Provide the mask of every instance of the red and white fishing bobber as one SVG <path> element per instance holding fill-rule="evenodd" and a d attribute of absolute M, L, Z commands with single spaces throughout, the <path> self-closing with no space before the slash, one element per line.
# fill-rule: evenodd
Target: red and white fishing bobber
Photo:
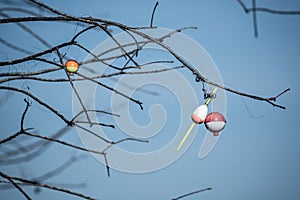
<path fill-rule="evenodd" d="M 203 123 L 208 113 L 208 108 L 206 104 L 205 104 L 203 105 L 202 105 L 196 108 L 193 112 L 191 117 L 194 123 L 199 124 Z"/>
<path fill-rule="evenodd" d="M 226 122 L 225 118 L 221 113 L 215 112 L 209 113 L 206 117 L 204 122 L 207 129 L 212 132 L 214 136 L 218 136 L 220 131 L 222 131 L 224 129 Z"/>
<path fill-rule="evenodd" d="M 205 104 L 202 105 L 196 108 L 193 112 L 191 117 L 193 122 L 188 130 L 179 144 L 177 148 L 177 151 L 179 151 L 179 150 L 189 135 L 196 124 L 200 124 L 204 122 L 207 116 L 208 110 L 208 106 L 211 101 L 212 97 L 209 97 L 205 103 Z M 216 94 L 217 90 L 217 88 L 215 88 L 212 93 L 212 96 Z"/>
<path fill-rule="evenodd" d="M 208 106 L 211 101 L 211 98 L 208 98 L 206 102 L 202 105 L 196 108 L 193 112 L 191 117 L 194 123 L 199 124 L 203 123 L 208 113 Z M 217 88 L 215 88 L 212 93 L 212 95 L 216 94 L 217 90 Z"/>
<path fill-rule="evenodd" d="M 75 60 L 68 60 L 65 64 L 65 68 L 66 70 L 71 76 L 78 71 L 79 67 L 79 65 L 77 61 Z"/>

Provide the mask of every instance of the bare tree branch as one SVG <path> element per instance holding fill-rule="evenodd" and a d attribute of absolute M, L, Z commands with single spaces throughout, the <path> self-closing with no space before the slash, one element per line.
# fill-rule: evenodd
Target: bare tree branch
<path fill-rule="evenodd" d="M 258 35 L 258 31 L 257 18 L 256 14 L 258 11 L 263 12 L 274 14 L 283 15 L 300 15 L 300 11 L 289 11 L 275 10 L 267 8 L 261 7 L 257 7 L 256 4 L 256 0 L 252 0 L 252 6 L 251 8 L 247 8 L 247 7 L 243 2 L 242 0 L 237 0 L 237 1 L 246 13 L 248 13 L 252 12 L 253 16 L 253 23 L 254 31 L 254 35 L 257 39 Z"/>
<path fill-rule="evenodd" d="M 13 178 L 12 178 L 9 176 L 5 174 L 0 171 L 0 176 L 2 176 L 2 177 L 7 179 L 15 188 L 21 192 L 24 197 L 28 200 L 32 200 L 31 199 L 27 193 L 17 184 L 19 183 L 14 182 Z"/>
<path fill-rule="evenodd" d="M 40 147 L 37 151 L 32 154 L 36 154 L 37 157 L 39 155 L 46 150 L 49 145 L 50 142 L 48 141 L 45 142 L 40 140 L 39 141 L 26 145 L 26 150 L 24 151 L 23 152 L 24 148 L 20 148 L 15 150 L 11 150 L 4 153 L 0 155 L 0 158 L 10 158 L 21 155 L 20 154 L 20 153 L 23 154 L 29 153 L 29 152 L 34 150 L 39 147 Z M 67 132 L 67 128 L 69 127 L 63 127 L 63 128 L 56 132 L 55 134 L 51 135 L 51 138 L 55 139 L 60 137 Z M 35 156 L 27 155 L 24 157 L 22 157 L 19 159 L 30 160 L 31 157 L 33 157 Z M 13 141 L 14 138 L 13 138 L 9 140 L 6 139 L 2 140 L 0 144 L 4 144 L 9 141 Z M 0 163 L 3 164 L 3 162 L 6 162 L 10 160 L 0 160 Z M 27 129 L 23 130 L 25 131 L 29 130 Z M 17 132 L 20 133 L 20 132 L 21 131 Z M 3 146 L 4 145 L 0 146 L 3 147 Z M 10 138 L 9 136 L 8 138 Z M 8 141 L 5 141 L 6 140 Z"/>
<path fill-rule="evenodd" d="M 183 68 L 191 72 L 197 82 L 206 83 L 222 89 L 228 92 L 270 104 L 275 107 L 285 109 L 285 107 L 276 103 L 277 99 L 291 89 L 289 88 L 272 97 L 263 97 L 236 90 L 213 82 L 202 75 L 199 71 L 164 42 L 168 38 L 186 29 L 196 29 L 196 27 L 186 27 L 172 31 L 161 37 L 155 38 L 143 32 L 144 29 L 154 29 L 153 23 L 158 1 L 153 8 L 149 27 L 131 27 L 118 22 L 92 17 L 76 17 L 65 13 L 36 0 L 29 0 L 34 7 L 30 7 L 50 14 L 50 16 L 45 16 L 25 8 L 0 8 L 0 15 L 5 18 L 0 19 L 0 24 L 13 24 L 20 27 L 19 31 L 28 34 L 42 46 L 48 48 L 37 53 L 18 46 L 13 42 L 0 38 L 0 42 L 5 48 L 19 53 L 23 53 L 21 58 L 10 58 L 0 62 L 1 71 L 0 76 L 0 90 L 24 94 L 26 105 L 25 109 L 20 116 L 20 130 L 0 140 L 1 149 L 0 162 L 2 166 L 31 161 L 46 151 L 50 145 L 57 144 L 78 151 L 87 152 L 103 156 L 108 177 L 111 175 L 108 156 L 110 148 L 123 142 L 131 141 L 148 143 L 150 141 L 133 138 L 124 138 L 113 142 L 81 124 L 87 124 L 115 128 L 116 125 L 90 121 L 89 113 L 100 113 L 117 117 L 122 117 L 116 114 L 101 110 L 89 110 L 84 103 L 73 82 L 78 81 L 89 81 L 123 97 L 128 100 L 138 105 L 143 109 L 142 102 L 119 90 L 98 79 L 118 76 L 143 75 L 160 73 Z M 33 93 L 16 86 L 19 82 L 28 80 L 52 83 L 69 83 L 81 106 L 80 110 L 70 120 L 55 107 Z M 11 188 L 15 187 L 27 199 L 31 199 L 20 186 L 32 186 L 38 188 L 46 188 L 73 195 L 86 199 L 94 199 L 94 198 L 61 187 L 40 183 L 61 173 L 76 161 L 79 157 L 72 157 L 54 168 L 41 175 L 31 179 L 19 178 L 0 172 L 0 176 L 7 180 L 0 180 L 0 183 L 5 183 Z M 61 130 L 54 134 L 45 135 L 31 131 L 34 128 L 25 128 L 25 117 L 29 115 L 28 110 L 32 99 L 53 113 L 67 125 Z M 77 71 L 75 77 L 70 77 L 64 68 L 64 61 L 68 56 L 67 50 L 71 47 L 92 58 L 78 63 L 82 65 L 93 63 L 98 63 L 110 68 L 110 72 L 90 77 Z M 42 24 L 49 24 L 49 22 L 57 22 L 68 24 L 73 28 L 83 27 L 81 31 L 76 30 L 73 35 L 66 41 L 56 45 L 50 44 L 43 35 L 33 30 L 31 26 L 25 23 L 38 22 Z M 58 138 L 66 132 L 67 127 L 76 127 L 108 144 L 101 150 L 86 148 Z M 115 43 L 112 48 L 99 53 L 93 53 L 83 40 L 92 31 L 103 33 Z M 147 44 L 156 44 L 166 50 L 172 58 L 171 60 L 148 60 L 143 63 L 138 62 L 141 51 L 145 49 Z M 274 14 L 288 14 L 299 15 L 300 11 L 278 11 L 266 8 L 256 7 L 256 0 L 252 0 L 252 7 L 248 9 L 241 0 L 237 0 L 246 13 L 252 12 L 255 37 L 258 36 L 257 19 L 257 12 L 266 12 Z M 115 30 L 120 30 L 132 39 L 128 44 L 122 44 L 111 32 Z M 159 63 L 169 63 L 169 68 L 146 70 L 146 66 Z M 37 70 L 24 70 L 21 65 L 31 65 L 31 63 L 43 66 Z M 196 194 L 204 191 L 211 190 L 211 188 L 198 190 L 173 199 L 176 200 Z M 121 64 L 108 64 L 115 59 L 123 58 L 126 60 Z M 25 17 L 11 17 L 10 12 L 29 15 Z M 11 72 L 9 69 L 12 64 L 16 66 L 17 72 Z M 27 138 L 34 138 L 39 141 L 32 142 Z M 4 83 L 9 84 L 13 82 L 14 86 L 4 86 Z M 79 118 L 83 113 L 87 117 L 83 119 Z M 109 55 L 114 51 L 119 52 L 113 56 Z M 179 66 L 174 66 L 175 62 L 180 62 Z M 138 41 L 139 37 L 143 37 L 143 41 Z M 60 74 L 54 78 L 53 74 Z M 66 53 L 62 54 L 65 49 Z"/>
<path fill-rule="evenodd" d="M 90 150 L 85 148 L 74 145 L 61 140 L 56 139 L 44 136 L 38 135 L 39 134 L 34 134 L 27 132 L 22 133 L 25 135 L 27 135 L 33 137 L 39 138 L 45 140 L 61 144 L 65 146 L 68 146 L 73 148 L 76 149 L 83 151 L 92 153 L 99 154 L 103 155 L 103 152 L 98 151 L 94 150 Z"/>
<path fill-rule="evenodd" d="M 55 144 L 53 142 L 49 141 L 43 142 L 45 141 L 38 141 L 38 142 L 25 146 L 31 151 L 28 151 L 24 152 L 19 149 L 7 152 L 1 155 L 0 156 L 0 157 L 4 159 L 0 159 L 0 164 L 3 165 L 10 165 L 19 164 L 23 162 L 28 162 L 36 158 L 41 155 L 49 148 L 51 144 Z M 52 136 L 50 137 L 53 139 L 55 139 L 61 136 L 65 133 L 65 128 L 64 128 Z M 13 155 L 19 157 L 14 158 Z M 9 157 L 7 156 L 10 155 Z M 20 155 L 21 153 L 21 157 Z"/>
<path fill-rule="evenodd" d="M 13 180 L 20 181 L 15 184 L 21 184 L 34 186 L 48 188 L 48 189 L 57 191 L 65 193 L 76 196 L 80 197 L 84 199 L 92 200 L 96 200 L 96 199 L 89 196 L 84 195 L 80 193 L 75 192 L 64 188 L 61 188 L 54 186 L 46 184 L 43 184 L 36 181 L 29 180 L 22 178 L 10 176 L 7 175 L 2 172 L 0 172 L 0 176 L 5 177 L 5 176 L 8 177 Z"/>
<path fill-rule="evenodd" d="M 173 200 L 177 200 L 181 199 L 185 197 L 187 197 L 198 193 L 210 190 L 212 190 L 212 188 L 204 188 L 206 189 L 202 189 L 188 193 L 180 196 L 172 199 Z"/>
<path fill-rule="evenodd" d="M 245 4 L 244 4 L 242 0 L 237 0 L 237 1 L 241 6 L 246 13 L 251 12 L 257 11 L 271 13 L 271 14 L 288 15 L 300 15 L 300 11 L 291 11 L 277 10 L 261 7 L 256 7 L 256 6 L 251 8 L 247 8 Z"/>
<path fill-rule="evenodd" d="M 47 108 L 48 109 L 60 118 L 68 125 L 72 125 L 72 123 L 67 119 L 59 112 L 52 107 L 48 104 L 44 102 L 37 97 L 28 92 L 29 91 L 22 90 L 18 88 L 4 86 L 0 86 L 0 90 L 8 90 L 17 92 L 22 93 L 28 96 L 33 99 L 41 105 Z"/>
<path fill-rule="evenodd" d="M 285 107 L 278 104 L 274 103 L 277 99 L 277 97 L 273 97 L 267 98 L 249 94 L 232 89 L 213 82 L 209 80 L 205 77 L 194 67 L 188 63 L 182 58 L 173 50 L 162 42 L 157 40 L 154 38 L 137 30 L 130 30 L 133 32 L 149 40 L 154 42 L 162 47 L 168 51 L 179 61 L 189 70 L 190 70 L 195 77 L 197 82 L 201 81 L 209 84 L 232 93 L 233 93 L 253 99 L 261 101 L 264 101 L 274 106 L 282 109 L 286 109 Z M 290 90 L 289 88 L 284 91 L 286 92 Z"/>
<path fill-rule="evenodd" d="M 157 7 L 159 3 L 158 1 L 157 1 L 153 9 L 150 22 L 150 27 L 154 27 L 153 26 L 154 15 Z"/>
<path fill-rule="evenodd" d="M 0 66 L 6 66 L 13 65 L 28 61 L 33 60 L 41 56 L 46 54 L 51 53 L 56 50 L 67 46 L 73 45 L 76 42 L 71 41 L 70 42 L 66 42 L 59 45 L 53 47 L 46 50 L 32 55 L 17 59 L 9 61 L 6 61 L 0 62 Z"/>
<path fill-rule="evenodd" d="M 257 23 L 256 8 L 256 0 L 252 0 L 253 15 L 253 21 L 254 31 L 254 35 L 257 39 L 258 35 L 258 27 Z"/>

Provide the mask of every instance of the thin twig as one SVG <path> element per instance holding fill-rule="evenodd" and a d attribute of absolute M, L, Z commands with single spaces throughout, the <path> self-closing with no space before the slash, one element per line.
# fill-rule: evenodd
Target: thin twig
<path fill-rule="evenodd" d="M 54 185 L 58 187 L 72 188 L 75 189 L 82 188 L 86 187 L 86 183 L 61 183 L 47 182 L 48 185 Z M 0 183 L 5 183 L 2 185 L 0 185 L 0 190 L 10 189 L 14 186 L 11 186 L 11 183 L 7 181 L 1 180 L 0 179 Z M 23 182 L 19 182 L 18 180 L 18 185 L 27 186 L 32 186 L 34 187 L 33 185 L 27 184 Z M 34 192 L 37 193 L 41 190 L 38 190 L 41 188 L 37 187 L 36 187 L 35 188 Z M 4 185 L 5 184 L 7 185 Z"/>
<path fill-rule="evenodd" d="M 135 60 L 130 57 L 128 53 L 122 46 L 114 37 L 106 27 L 102 26 L 96 22 L 92 20 L 87 19 L 79 18 L 66 14 L 55 9 L 47 5 L 35 0 L 28 0 L 30 1 L 58 15 L 59 15 L 72 19 L 76 19 L 76 20 L 81 22 L 86 23 L 97 26 L 103 30 L 120 48 L 126 56 L 127 57 L 136 65 L 138 66 L 138 64 Z M 126 29 L 128 29 L 123 26 L 115 26 L 118 27 L 122 28 Z"/>
<path fill-rule="evenodd" d="M 104 158 L 106 166 L 107 174 L 109 178 L 110 176 L 110 168 L 108 163 L 107 154 L 104 154 Z"/>
<path fill-rule="evenodd" d="M 285 107 L 278 104 L 274 103 L 276 101 L 276 97 L 266 98 L 249 94 L 232 89 L 216 83 L 211 81 L 202 75 L 195 67 L 191 65 L 187 62 L 179 55 L 172 49 L 168 46 L 166 45 L 162 42 L 144 33 L 137 30 L 130 30 L 133 32 L 149 40 L 150 40 L 159 45 L 165 49 L 169 52 L 180 62 L 189 70 L 190 70 L 195 77 L 196 77 L 196 81 L 199 81 L 204 82 L 219 88 L 227 91 L 233 93 L 250 98 L 257 100 L 264 101 L 274 106 L 282 109 L 286 109 Z M 289 91 L 289 89 L 286 90 Z"/>
<path fill-rule="evenodd" d="M 0 24 L 6 24 L 20 22 L 30 22 L 35 21 L 33 22 L 42 21 L 52 21 L 75 22 L 79 22 L 91 24 L 92 21 L 101 23 L 102 24 L 98 24 L 97 27 L 100 25 L 107 26 L 109 25 L 112 26 L 125 28 L 126 30 L 130 30 L 134 29 L 138 30 L 147 29 L 153 29 L 156 27 L 147 27 L 149 26 L 143 27 L 133 27 L 127 26 L 123 24 L 113 21 L 106 20 L 98 18 L 90 17 L 80 17 L 76 18 L 76 17 L 71 18 L 63 16 L 50 16 L 52 17 L 47 16 L 44 16 L 40 17 L 22 17 L 10 18 L 0 19 Z"/>
<path fill-rule="evenodd" d="M 18 132 L 14 134 L 9 136 L 6 138 L 0 141 L 0 144 L 2 144 L 12 140 L 22 134 L 22 132 Z"/>
<path fill-rule="evenodd" d="M 27 155 L 28 152 L 20 151 L 20 149 L 14 150 L 1 155 L 0 154 L 1 159 L 2 157 L 6 159 L 1 160 L 0 161 L 1 165 L 6 165 L 19 164 L 23 162 L 28 162 L 36 158 L 46 151 L 50 146 L 51 144 L 55 144 L 53 142 L 49 141 L 41 142 L 43 141 L 39 141 L 32 144 L 26 146 L 26 148 L 31 150 L 34 151 L 28 154 Z M 67 131 L 65 131 L 67 127 L 64 127 L 64 128 L 60 130 L 52 136 L 49 138 L 55 139 L 60 137 Z M 15 158 L 11 158 L 14 155 L 18 156 L 21 152 L 22 155 L 26 153 L 26 155 Z M 9 154 L 9 156 L 11 159 L 7 159 Z"/>
<path fill-rule="evenodd" d="M 32 36 L 44 45 L 49 48 L 52 46 L 44 39 L 39 35 L 25 25 L 24 25 L 20 23 L 16 22 L 16 24 L 26 32 Z M 10 18 L 10 16 L 6 14 L 2 14 L 4 13 L 0 14 L 5 17 Z"/>
<path fill-rule="evenodd" d="M 57 67 L 55 68 L 44 69 L 42 70 L 31 72 L 16 72 L 4 73 L 0 73 L 0 77 L 9 76 L 17 76 L 26 77 L 35 75 L 39 75 L 48 73 L 57 71 L 63 69 L 60 67 Z M 1 84 L 3 82 L 1 81 L 0 81 Z"/>
<path fill-rule="evenodd" d="M 121 116 L 117 114 L 116 114 L 101 110 L 87 110 L 85 111 L 90 112 L 101 113 L 114 116 L 119 117 Z M 71 121 L 73 122 L 76 118 L 80 116 L 84 111 L 81 111 L 73 117 Z"/>
<path fill-rule="evenodd" d="M 192 192 L 188 193 L 178 197 L 171 199 L 174 200 L 178 200 L 182 198 L 190 196 L 198 193 L 210 190 L 212 190 L 212 188 L 204 188 L 206 189 L 202 189 Z"/>
<path fill-rule="evenodd" d="M 107 63 L 101 59 L 100 59 L 94 54 L 89 50 L 82 45 L 78 43 L 74 44 L 88 53 L 92 56 L 93 56 L 95 60 L 100 62 L 107 66 L 108 66 L 114 69 L 120 70 L 122 69 L 111 64 Z"/>
<path fill-rule="evenodd" d="M 93 125 L 91 126 L 96 125 L 107 127 L 114 128 L 115 128 L 115 125 L 111 124 L 102 123 L 96 122 L 92 122 L 77 120 L 75 120 L 74 123 L 79 123 Z"/>
<path fill-rule="evenodd" d="M 153 26 L 154 15 L 157 7 L 159 3 L 158 1 L 157 1 L 153 9 L 150 22 L 150 27 L 154 27 Z"/>
<path fill-rule="evenodd" d="M 86 187 L 86 183 L 59 183 L 47 182 L 48 185 L 56 185 L 57 187 L 74 188 L 74 189 L 78 188 L 82 188 Z M 0 183 L 8 184 L 6 185 L 0 185 L 0 190 L 10 189 L 14 186 L 11 186 L 11 183 L 7 181 L 0 180 Z M 18 185 L 28 186 L 32 186 L 34 185 L 27 184 L 23 182 L 18 182 L 17 181 Z M 38 192 L 36 189 L 34 192 Z"/>
<path fill-rule="evenodd" d="M 20 132 L 24 132 L 24 122 L 25 116 L 28 110 L 30 105 L 31 105 L 28 100 L 24 99 L 24 100 L 26 103 L 26 107 L 21 117 L 20 130 Z"/>
<path fill-rule="evenodd" d="M 120 71 L 115 73 L 107 74 L 103 74 L 98 76 L 90 77 L 89 79 L 83 78 L 73 78 L 70 80 L 75 81 L 83 81 L 91 79 L 95 80 L 96 79 L 105 78 L 123 75 L 143 75 L 159 73 L 165 72 L 182 68 L 184 68 L 184 66 L 176 66 L 178 67 L 174 67 L 168 68 L 155 70 L 139 71 L 129 72 L 131 71 L 125 72 L 127 71 Z M 34 76 L 26 75 L 22 75 L 22 73 L 15 73 L 11 74 L 14 77 L 11 77 L 3 79 L 0 80 L 0 84 L 3 83 L 16 80 L 33 80 L 47 82 L 57 82 L 55 83 L 62 82 L 68 82 L 69 80 L 65 78 L 43 78 Z M 34 73 L 32 74 L 39 75 L 37 71 L 36 73 Z M 7 73 L 3 75 L 10 75 L 10 73 Z M 1 73 L 0 75 L 1 77 Z"/>
<path fill-rule="evenodd" d="M 41 56 L 46 54 L 51 53 L 56 50 L 64 47 L 69 46 L 74 44 L 74 42 L 70 41 L 72 42 L 66 42 L 61 44 L 48 49 L 44 51 L 21 58 L 13 60 L 8 61 L 4 61 L 0 62 L 0 66 L 6 66 L 13 65 L 28 61 L 33 60 Z"/>
<path fill-rule="evenodd" d="M 82 74 L 77 72 L 77 75 L 93 82 L 113 92 L 124 97 L 137 104 L 140 106 L 141 110 L 143 110 L 142 102 L 141 102 L 138 100 L 134 99 L 123 93 L 109 86 L 107 86 L 107 85 L 100 82 L 92 79 Z"/>
<path fill-rule="evenodd" d="M 242 0 L 237 0 L 237 1 L 241 6 L 246 13 L 257 11 L 269 13 L 273 14 L 286 15 L 300 15 L 300 11 L 299 10 L 295 11 L 287 11 L 271 9 L 270 8 L 258 7 L 247 8 L 245 4 L 244 4 Z"/>
<path fill-rule="evenodd" d="M 69 73 L 66 70 L 65 73 L 72 88 L 72 89 L 74 92 L 77 98 L 78 99 L 83 110 L 84 111 L 88 121 L 90 123 L 90 127 L 91 125 L 92 127 L 91 120 L 87 111 L 86 112 L 86 108 L 78 92 L 73 83 L 71 78 L 70 77 Z M 59 58 L 60 62 L 62 66 L 64 65 L 61 54 L 60 53 L 59 49 L 56 50 L 58 51 L 56 51 Z"/>
<path fill-rule="evenodd" d="M 16 183 L 14 182 L 13 178 L 12 178 L 9 176 L 5 174 L 0 171 L 0 176 L 2 176 L 2 177 L 7 179 L 16 189 L 20 191 L 27 200 L 31 200 L 31 199 L 27 193 Z"/>
<path fill-rule="evenodd" d="M 27 132 L 22 133 L 25 135 L 27 135 L 33 137 L 39 138 L 45 140 L 61 144 L 62 145 L 70 147 L 76 149 L 87 152 L 103 155 L 103 150 L 102 152 L 94 150 L 87 149 L 79 146 L 74 145 L 64 141 L 56 139 L 50 137 L 42 136 L 40 135 Z"/>
<path fill-rule="evenodd" d="M 252 8 L 247 8 L 245 4 L 244 4 L 242 0 L 237 0 L 237 1 L 243 9 L 245 13 L 253 12 L 253 21 L 254 31 L 254 35 L 257 39 L 258 35 L 258 31 L 257 18 L 256 14 L 258 11 L 263 12 L 274 14 L 283 15 L 300 15 L 300 11 L 287 11 L 277 10 L 261 7 L 257 7 L 256 4 L 256 0 L 252 0 Z"/>
<path fill-rule="evenodd" d="M 26 184 L 37 187 L 42 187 L 57 191 L 66 193 L 72 195 L 80 197 L 85 199 L 92 200 L 96 200 L 96 199 L 82 194 L 80 193 L 75 192 L 67 189 L 54 186 L 46 184 L 43 184 L 36 181 L 29 180 L 22 178 L 17 177 L 9 176 L 11 179 L 16 180 L 22 182 L 24 183 L 22 184 Z M 0 173 L 4 174 L 1 172 L 0 172 Z"/>
<path fill-rule="evenodd" d="M 19 146 L 17 150 L 11 150 L 0 155 L 0 158 L 4 158 L 11 157 L 19 155 L 20 152 L 23 154 L 24 153 L 28 153 L 30 149 L 31 150 L 35 149 L 38 146 L 40 146 L 46 143 L 42 141 L 39 140 L 39 141 L 26 145 L 26 150 L 23 146 L 20 150 Z M 62 136 L 66 131 L 66 129 L 69 127 L 63 127 L 62 129 L 58 131 L 50 137 L 53 138 L 58 138 Z M 26 131 L 28 131 L 28 129 L 23 130 Z M 17 132 L 20 133 L 19 136 L 21 133 L 21 132 Z M 20 151 L 21 150 L 22 150 L 24 151 Z M 0 144 L 2 144 L 1 142 Z M 1 163 L 1 159 L 0 161 Z"/>
<path fill-rule="evenodd" d="M 112 142 L 102 151 L 105 152 L 110 148 L 113 146 L 126 141 L 133 141 L 146 143 L 150 142 L 148 140 L 144 140 L 135 138 L 126 138 L 119 140 L 115 142 Z"/>
<path fill-rule="evenodd" d="M 10 87 L 6 86 L 0 86 L 0 90 L 8 90 L 17 92 L 22 93 L 28 96 L 33 99 L 41 105 L 45 107 L 56 115 L 64 121 L 67 125 L 71 125 L 70 121 L 66 118 L 59 112 L 52 107 L 48 104 L 44 102 L 40 99 L 27 91 L 19 89 L 19 88 Z"/>
<path fill-rule="evenodd" d="M 103 137 L 102 137 L 96 133 L 78 124 L 75 124 L 75 126 L 85 131 L 98 138 L 109 144 L 113 143 L 112 142 L 108 140 Z"/>
<path fill-rule="evenodd" d="M 256 0 L 252 0 L 253 15 L 253 21 L 254 31 L 254 35 L 257 39 L 258 35 L 258 28 L 257 23 L 256 8 Z"/>

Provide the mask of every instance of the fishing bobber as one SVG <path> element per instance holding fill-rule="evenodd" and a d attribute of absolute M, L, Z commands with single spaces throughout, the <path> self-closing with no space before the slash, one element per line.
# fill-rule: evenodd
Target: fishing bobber
<path fill-rule="evenodd" d="M 225 118 L 221 113 L 215 112 L 209 113 L 206 117 L 204 122 L 207 129 L 212 132 L 214 136 L 218 136 L 220 131 L 222 131 L 224 129 L 226 122 Z"/>
<path fill-rule="evenodd" d="M 200 124 L 204 122 L 207 118 L 208 108 L 208 106 L 212 99 L 215 95 L 217 91 L 217 88 L 215 88 L 211 94 L 211 96 L 206 100 L 205 104 L 202 105 L 196 108 L 193 112 L 191 116 L 193 122 L 192 124 L 180 142 L 177 148 L 177 151 L 179 151 L 179 150 L 189 135 L 196 124 Z M 214 135 L 218 135 L 218 132 L 214 133 Z M 224 128 L 225 122 L 224 124 L 222 129 Z M 225 121 L 225 120 L 226 119 L 222 120 Z"/>
<path fill-rule="evenodd" d="M 76 73 L 78 71 L 79 67 L 79 65 L 77 61 L 73 60 L 68 60 L 65 64 L 65 68 L 67 72 L 71 75 L 75 75 L 73 74 Z"/>
<path fill-rule="evenodd" d="M 202 105 L 196 108 L 193 112 L 191 117 L 194 123 L 199 124 L 203 123 L 206 117 L 208 112 L 208 108 L 206 104 Z"/>
<path fill-rule="evenodd" d="M 192 119 L 194 123 L 199 124 L 203 123 L 207 115 L 208 111 L 208 106 L 212 99 L 212 97 L 209 97 L 205 103 L 206 104 L 202 105 L 195 109 L 193 113 L 192 114 Z M 217 88 L 215 88 L 212 93 L 211 95 L 214 96 L 216 94 L 217 90 Z"/>

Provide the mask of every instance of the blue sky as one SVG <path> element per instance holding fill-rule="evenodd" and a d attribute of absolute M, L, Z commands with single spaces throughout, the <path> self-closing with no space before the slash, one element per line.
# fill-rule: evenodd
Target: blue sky
<path fill-rule="evenodd" d="M 299 186 L 300 182 L 299 167 L 300 137 L 298 128 L 300 91 L 299 71 L 300 33 L 300 16 L 282 16 L 265 13 L 257 13 L 259 37 L 254 38 L 251 14 L 246 14 L 235 0 L 227 1 L 173 1 L 161 0 L 156 12 L 154 22 L 155 26 L 173 29 L 189 26 L 197 26 L 199 30 L 188 30 L 184 33 L 195 40 L 205 48 L 216 64 L 222 76 L 225 85 L 249 93 L 268 97 L 273 96 L 287 88 L 291 88 L 290 92 L 280 97 L 277 103 L 286 106 L 286 110 L 275 108 L 268 104 L 227 93 L 227 124 L 222 136 L 213 150 L 206 158 L 199 160 L 198 155 L 199 147 L 203 140 L 204 129 L 200 128 L 194 142 L 181 158 L 166 168 L 153 172 L 141 174 L 132 174 L 112 170 L 110 179 L 106 175 L 105 167 L 87 153 L 84 160 L 76 163 L 61 174 L 49 180 L 50 183 L 87 183 L 86 187 L 75 190 L 100 199 L 170 199 L 201 188 L 212 187 L 212 190 L 185 198 L 190 200 L 199 199 L 279 199 L 295 200 L 300 198 Z M 149 24 L 154 1 L 100 1 L 66 0 L 62 2 L 42 1 L 60 10 L 78 16 L 92 16 L 105 18 L 133 26 L 144 26 Z M 15 168 L 11 166 L 0 166 L 1 170 L 30 178 L 44 173 L 65 161 L 76 152 L 54 144 L 41 156 L 31 162 L 22 164 Z M 28 81 L 31 91 L 40 96 L 68 116 L 72 116 L 72 92 L 69 85 L 37 83 Z M 3 137 L 18 130 L 20 116 L 25 106 L 21 95 L 9 95 L 1 90 L 0 124 Z M 33 115 L 25 120 L 29 127 L 35 126 L 38 131 L 50 134 L 62 128 L 64 124 L 40 106 L 34 105 L 29 111 Z M 33 43 L 29 35 L 11 34 L 14 28 L 7 25 L 1 25 L 0 37 L 15 42 L 35 52 L 45 48 L 38 43 Z M 35 24 L 31 25 L 46 36 L 54 44 L 70 39 L 75 30 L 59 25 L 60 31 L 55 32 L 50 28 L 40 28 Z M 257 1 L 257 5 L 275 9 L 288 10 L 300 10 L 300 4 L 298 0 L 278 1 L 265 1 Z M 25 189 L 35 199 L 74 199 L 73 197 L 44 189 L 38 194 L 34 194 L 30 188 Z M 6 199 L 20 199 L 21 195 L 14 190 L 2 190 L 0 196 Z M 71 130 L 62 138 L 80 145 L 80 140 L 75 130 Z M 92 49 L 105 38 L 85 38 L 84 43 Z M 1 60 L 21 56 L 7 50 L 1 45 Z M 159 90 L 157 92 L 164 92 L 164 98 L 173 103 L 166 105 L 167 112 L 176 108 L 176 103 L 171 94 L 169 99 L 166 94 L 170 93 Z M 167 118 L 169 123 L 165 128 L 172 130 L 178 119 L 178 113 L 174 110 L 174 117 Z M 85 58 L 86 54 L 71 48 L 68 53 L 80 60 Z M 133 115 L 147 117 L 147 113 L 142 114 L 132 107 Z M 144 105 L 148 108 L 147 102 L 152 104 L 152 99 L 144 99 Z M 191 78 L 192 87 L 201 89 Z M 25 83 L 20 81 L 11 84 L 21 86 Z M 34 69 L 39 66 L 29 66 L 29 70 Z M 27 70 L 28 66 L 19 66 Z M 14 66 L 11 71 L 17 70 Z M 138 123 L 146 123 L 142 120 Z M 244 2 L 250 6 L 249 2 Z"/>

